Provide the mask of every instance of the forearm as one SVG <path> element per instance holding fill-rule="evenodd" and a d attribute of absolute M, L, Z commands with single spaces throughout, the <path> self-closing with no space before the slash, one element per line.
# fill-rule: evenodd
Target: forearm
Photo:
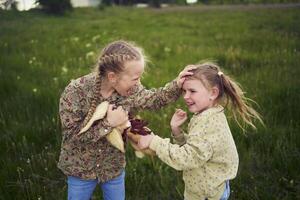
<path fill-rule="evenodd" d="M 172 139 L 173 137 L 173 142 L 181 146 L 185 144 L 186 143 L 186 139 L 185 135 L 186 135 L 180 127 L 172 127 L 171 125 L 172 134 L 171 132 Z"/>
<path fill-rule="evenodd" d="M 182 129 L 179 127 L 175 126 L 171 126 L 172 134 L 173 137 L 176 137 L 181 135 L 182 133 Z"/>
<path fill-rule="evenodd" d="M 169 139 L 163 139 L 157 136 L 155 136 L 152 140 L 150 144 L 150 149 L 154 150 L 159 158 L 164 162 L 175 169 L 180 170 L 186 170 L 196 168 L 203 164 L 211 157 L 212 153 L 211 147 L 204 141 L 200 140 L 191 141 L 182 146 L 175 144 L 171 144 Z"/>
<path fill-rule="evenodd" d="M 176 82 L 177 81 L 171 81 L 171 82 L 167 84 L 163 87 L 155 89 L 154 88 L 149 90 L 144 89 L 140 91 L 137 95 L 137 100 L 134 102 L 137 103 L 133 106 L 142 109 L 158 109 L 170 103 L 175 101 L 180 97 L 181 91 Z"/>

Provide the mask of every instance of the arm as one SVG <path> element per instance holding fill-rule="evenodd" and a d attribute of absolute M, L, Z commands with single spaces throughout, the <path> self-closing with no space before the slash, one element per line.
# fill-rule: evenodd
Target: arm
<path fill-rule="evenodd" d="M 146 89 L 141 85 L 137 86 L 136 93 L 133 98 L 134 98 L 132 102 L 133 102 L 132 107 L 138 108 L 141 109 L 158 109 L 168 104 L 177 100 L 181 94 L 181 89 L 186 77 L 193 74 L 193 73 L 189 71 L 197 68 L 193 65 L 188 65 L 181 71 L 176 79 L 167 84 L 163 87 L 156 89 L 152 89 L 148 90 Z"/>
<path fill-rule="evenodd" d="M 132 107 L 134 107 L 140 109 L 158 109 L 168 104 L 177 100 L 180 96 L 181 92 L 181 88 L 179 88 L 175 80 L 174 80 L 163 87 L 155 89 L 146 89 L 140 84 L 137 89 L 137 92 L 133 96 L 132 103 Z"/>
<path fill-rule="evenodd" d="M 193 128 L 190 133 L 186 137 L 186 143 L 181 146 L 174 144 L 170 143 L 169 139 L 163 139 L 157 136 L 145 142 L 141 139 L 139 142 L 143 148 L 148 146 L 156 152 L 157 156 L 164 162 L 174 168 L 180 170 L 186 170 L 200 167 L 202 165 L 212 158 L 213 154 L 218 154 L 225 151 L 229 148 L 233 148 L 232 152 L 236 153 L 235 145 L 230 132 L 224 113 L 216 112 L 218 113 L 200 117 L 201 119 L 198 118 L 198 122 Z"/>
<path fill-rule="evenodd" d="M 212 157 L 213 151 L 211 145 L 204 139 L 197 135 L 192 135 L 194 136 L 190 136 L 186 143 L 182 146 L 175 144 L 171 144 L 169 139 L 163 139 L 158 136 L 154 136 L 150 144 L 150 149 L 154 150 L 159 158 L 164 162 L 173 168 L 177 170 L 186 170 L 196 168 L 198 168 L 205 163 Z"/>
<path fill-rule="evenodd" d="M 203 134 L 203 129 L 199 129 L 195 134 L 185 135 L 182 131 L 180 127 L 187 119 L 187 113 L 180 109 L 176 109 L 170 123 L 172 130 L 172 135 L 177 142 L 177 144 L 171 144 L 169 139 L 163 139 L 157 136 L 151 135 L 146 136 L 142 136 L 136 139 L 140 148 L 149 148 L 155 151 L 159 158 L 167 164 L 172 167 L 178 170 L 185 170 L 199 167 L 203 164 L 210 159 L 213 153 L 212 146 L 208 141 L 206 134 Z"/>
<path fill-rule="evenodd" d="M 187 139 L 187 135 L 184 131 L 180 130 L 180 133 L 175 135 L 173 131 L 171 135 L 173 139 L 173 143 L 178 144 L 180 146 L 184 145 L 185 144 Z"/>

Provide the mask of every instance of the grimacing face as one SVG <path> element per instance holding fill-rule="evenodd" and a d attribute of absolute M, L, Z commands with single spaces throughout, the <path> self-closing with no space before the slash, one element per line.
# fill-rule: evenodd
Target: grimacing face
<path fill-rule="evenodd" d="M 134 90 L 135 87 L 140 83 L 140 79 L 144 71 L 145 64 L 143 59 L 139 60 L 126 61 L 124 64 L 124 71 L 119 74 L 118 73 L 118 78 L 114 88 L 121 96 L 130 96 Z"/>
<path fill-rule="evenodd" d="M 200 80 L 194 79 L 189 79 L 184 82 L 183 87 L 183 98 L 190 112 L 195 113 L 199 113 L 212 106 L 213 101 L 210 101 L 210 98 L 213 97 L 212 91 L 206 88 Z"/>

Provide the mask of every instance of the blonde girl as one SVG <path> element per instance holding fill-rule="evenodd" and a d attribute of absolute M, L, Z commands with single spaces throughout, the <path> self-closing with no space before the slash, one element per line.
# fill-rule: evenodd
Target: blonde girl
<path fill-rule="evenodd" d="M 141 48 L 131 42 L 121 41 L 116 41 L 107 45 L 103 50 L 98 60 L 97 66 L 94 71 L 71 82 L 65 89 L 60 98 L 59 111 L 62 127 L 62 138 L 61 151 L 59 159 L 58 166 L 68 178 L 68 199 L 77 200 L 86 200 L 90 199 L 96 186 L 99 184 L 102 189 L 104 200 L 120 200 L 125 199 L 125 192 L 124 181 L 125 155 L 109 143 L 105 137 L 112 129 L 128 120 L 127 112 L 133 109 L 158 109 L 174 101 L 180 96 L 182 83 L 184 82 L 185 76 L 191 74 L 188 67 L 182 71 L 176 79 L 172 81 L 162 88 L 149 90 L 145 89 L 140 83 L 140 79 L 144 71 L 145 63 L 145 57 Z M 94 123 L 90 129 L 82 134 L 78 134 L 82 127 L 84 127 L 90 119 L 98 105 L 103 101 L 107 101 L 111 104 L 105 118 Z M 116 105 L 118 109 L 113 109 Z"/>
<path fill-rule="evenodd" d="M 235 143 L 234 141 L 224 113 L 224 109 L 230 109 L 233 113 L 236 120 L 239 116 L 246 124 L 255 127 L 252 120 L 257 119 L 261 121 L 261 119 L 256 111 L 248 105 L 241 88 L 227 75 L 223 73 L 217 65 L 213 63 L 207 62 L 202 64 L 196 65 L 196 69 L 192 70 L 193 74 L 186 79 L 183 85 L 184 94 L 183 95 L 184 100 L 190 112 L 195 113 L 188 124 L 188 134 L 185 134 L 180 127 L 187 119 L 187 113 L 180 109 L 176 110 L 170 122 L 173 138 L 176 144 L 171 144 L 170 139 L 163 139 L 156 135 L 140 136 L 129 136 L 138 143 L 138 147 L 142 149 L 147 148 L 154 150 L 159 158 L 164 162 L 175 169 L 183 171 L 183 178 L 185 185 L 184 200 L 202 200 L 206 199 L 213 200 L 225 200 L 229 198 L 230 190 L 228 181 L 236 177 L 239 161 Z"/>

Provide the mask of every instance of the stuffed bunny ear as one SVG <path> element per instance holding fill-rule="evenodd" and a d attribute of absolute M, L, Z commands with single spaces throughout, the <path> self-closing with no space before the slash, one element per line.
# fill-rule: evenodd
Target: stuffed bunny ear
<path fill-rule="evenodd" d="M 122 134 L 121 133 L 118 129 L 114 128 L 106 137 L 106 138 L 114 147 L 118 149 L 122 152 L 125 153 L 124 142 L 122 138 Z"/>
<path fill-rule="evenodd" d="M 156 154 L 156 152 L 149 148 L 141 150 L 142 153 L 146 155 L 153 156 L 157 155 Z"/>
<path fill-rule="evenodd" d="M 135 156 L 139 158 L 143 158 L 145 155 L 143 152 L 139 151 L 135 151 Z"/>
<path fill-rule="evenodd" d="M 143 158 L 145 156 L 144 153 L 141 152 L 141 148 L 140 150 L 139 147 L 131 140 L 129 140 L 129 141 L 131 145 L 135 151 L 135 153 L 136 157 L 141 158 Z"/>
<path fill-rule="evenodd" d="M 105 101 L 103 102 L 97 106 L 94 113 L 93 114 L 91 118 L 85 126 L 86 127 L 83 127 L 79 133 L 80 134 L 88 130 L 92 125 L 95 121 L 99 120 L 104 118 L 108 109 L 109 105 L 109 102 L 107 101 Z"/>

